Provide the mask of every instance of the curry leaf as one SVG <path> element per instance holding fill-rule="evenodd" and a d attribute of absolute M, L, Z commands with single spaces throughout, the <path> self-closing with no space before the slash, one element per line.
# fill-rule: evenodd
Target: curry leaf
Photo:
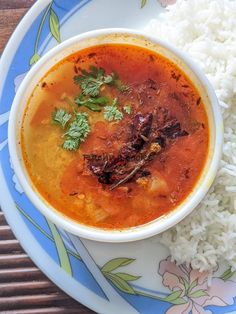
<path fill-rule="evenodd" d="M 37 53 L 36 53 L 31 57 L 30 61 L 30 65 L 32 65 L 36 63 L 40 58 L 40 55 Z"/>
<path fill-rule="evenodd" d="M 169 302 L 171 302 L 175 300 L 180 297 L 181 293 L 182 295 L 182 290 L 177 290 L 179 291 L 175 291 L 171 293 L 171 294 L 164 298 L 164 301 Z"/>
<path fill-rule="evenodd" d="M 115 258 L 106 263 L 101 269 L 102 272 L 106 272 L 109 273 L 114 270 L 115 270 L 120 267 L 128 265 L 134 261 L 135 261 L 135 259 L 127 258 Z"/>
<path fill-rule="evenodd" d="M 141 8 L 142 8 L 147 4 L 147 0 L 142 0 L 141 3 Z"/>
<path fill-rule="evenodd" d="M 110 273 L 106 273 L 105 276 L 120 290 L 126 293 L 135 295 L 137 293 L 134 290 L 126 281 L 119 277 L 114 274 Z"/>
<path fill-rule="evenodd" d="M 50 30 L 52 35 L 57 41 L 59 44 L 61 41 L 60 32 L 60 28 L 58 16 L 57 15 L 53 9 L 51 9 L 50 12 L 50 16 L 49 20 Z"/>
<path fill-rule="evenodd" d="M 127 282 L 128 281 L 134 281 L 138 280 L 141 276 L 134 276 L 130 274 L 124 273 L 115 273 L 115 275 L 124 280 Z"/>
<path fill-rule="evenodd" d="M 205 290 L 201 289 L 194 292 L 189 294 L 189 297 L 193 298 L 197 298 L 205 296 L 208 296 L 208 294 Z"/>

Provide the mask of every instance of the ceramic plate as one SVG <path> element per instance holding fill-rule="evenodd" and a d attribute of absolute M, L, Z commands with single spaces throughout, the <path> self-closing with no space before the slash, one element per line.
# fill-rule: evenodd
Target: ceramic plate
<path fill-rule="evenodd" d="M 170 260 L 168 249 L 160 244 L 156 238 L 125 244 L 114 244 L 98 243 L 81 239 L 71 235 L 60 229 L 42 216 L 27 198 L 17 180 L 12 169 L 8 150 L 7 131 L 9 111 L 16 91 L 25 75 L 44 53 L 60 42 L 72 36 L 82 32 L 99 28 L 114 27 L 124 27 L 138 29 L 142 29 L 151 18 L 157 18 L 159 13 L 165 9 L 155 0 L 98 0 L 56 0 L 52 1 L 44 0 L 38 0 L 22 21 L 12 37 L 1 59 L 0 75 L 0 195 L 2 208 L 11 227 L 24 248 L 33 260 L 51 280 L 72 297 L 98 313 L 149 313 L 169 314 L 192 313 L 236 313 L 236 281 L 227 265 L 219 265 L 218 270 L 214 273 L 211 287 L 207 289 L 207 274 L 198 272 L 185 265 L 178 266 Z"/>

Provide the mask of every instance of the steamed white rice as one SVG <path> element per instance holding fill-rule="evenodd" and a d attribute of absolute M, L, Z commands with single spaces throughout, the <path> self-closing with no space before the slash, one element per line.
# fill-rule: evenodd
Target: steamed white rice
<path fill-rule="evenodd" d="M 220 103 L 225 125 L 223 156 L 217 178 L 209 193 L 193 213 L 175 227 L 161 235 L 161 242 L 170 248 L 172 258 L 179 263 L 191 263 L 192 267 L 202 270 L 213 270 L 221 259 L 227 260 L 234 270 L 236 267 L 236 1 L 224 0 L 178 0 L 176 4 L 168 7 L 168 11 L 150 22 L 144 30 L 149 33 L 165 40 L 187 52 L 203 70 L 214 87 Z"/>

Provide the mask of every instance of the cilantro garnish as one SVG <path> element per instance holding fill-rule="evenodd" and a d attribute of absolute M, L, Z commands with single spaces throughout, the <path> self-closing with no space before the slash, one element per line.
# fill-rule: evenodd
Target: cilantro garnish
<path fill-rule="evenodd" d="M 107 102 L 109 101 L 107 97 L 90 98 L 86 98 L 82 95 L 80 95 L 75 98 L 75 102 L 79 107 L 83 106 L 87 108 L 92 111 L 100 112 L 102 110 L 101 106 L 104 106 L 109 103 Z"/>
<path fill-rule="evenodd" d="M 104 111 L 104 116 L 105 120 L 109 121 L 113 121 L 122 120 L 123 116 L 123 114 L 117 107 L 111 106 L 106 106 Z"/>
<path fill-rule="evenodd" d="M 113 101 L 112 105 L 104 107 L 104 119 L 111 122 L 111 121 L 115 121 L 122 120 L 123 118 L 123 114 L 117 107 L 118 101 L 116 97 Z"/>
<path fill-rule="evenodd" d="M 81 92 L 72 102 L 66 95 L 63 99 L 71 108 L 72 113 L 68 112 L 64 108 L 56 109 L 52 116 L 53 121 L 63 129 L 66 129 L 63 135 L 64 141 L 62 147 L 67 150 L 76 151 L 91 131 L 87 114 L 82 112 L 77 112 L 75 104 L 79 107 L 84 107 L 92 111 L 97 112 L 103 111 L 104 119 L 108 121 L 117 121 L 123 119 L 123 114 L 118 107 L 118 99 L 115 97 L 110 105 L 111 94 L 107 97 L 100 94 L 101 88 L 106 85 L 114 87 L 121 92 L 128 90 L 128 87 L 120 80 L 118 75 L 114 71 L 107 75 L 104 69 L 90 65 L 89 71 L 81 70 L 81 74 L 74 77 L 74 82 L 80 86 Z M 131 106 L 127 105 L 123 107 L 123 111 L 128 114 L 131 114 Z"/>
<path fill-rule="evenodd" d="M 75 139 L 79 138 L 80 141 L 84 141 L 85 137 L 86 138 L 90 131 L 90 127 L 88 121 L 88 114 L 79 112 L 75 114 L 75 119 L 69 126 L 68 130 L 65 134 L 65 136 L 67 136 L 73 139 Z"/>
<path fill-rule="evenodd" d="M 114 85 L 120 92 L 124 92 L 129 90 L 129 86 L 125 85 L 119 78 L 118 75 L 116 80 L 115 78 L 113 85 L 114 83 Z"/>
<path fill-rule="evenodd" d="M 74 120 L 70 123 L 68 123 L 67 130 L 64 134 L 63 136 L 65 139 L 63 146 L 64 149 L 74 151 L 78 149 L 79 145 L 83 142 L 90 132 L 90 127 L 87 114 L 78 112 L 74 114 Z M 57 109 L 53 115 L 53 121 L 54 121 L 58 124 L 64 129 L 67 123 L 72 117 L 72 115 L 68 113 L 65 109 Z"/>
<path fill-rule="evenodd" d="M 71 118 L 73 116 L 64 109 L 60 108 L 61 109 L 56 109 L 53 114 L 52 117 L 54 122 L 59 125 L 64 129 L 66 125 L 69 121 Z"/>
<path fill-rule="evenodd" d="M 132 109 L 130 105 L 127 105 L 123 107 L 123 108 L 126 113 L 130 115 L 132 111 Z"/>
<path fill-rule="evenodd" d="M 96 66 L 90 66 L 90 73 L 85 70 L 81 70 L 82 74 L 74 77 L 74 83 L 79 84 L 83 94 L 89 96 L 96 97 L 99 95 L 101 87 L 106 84 L 110 84 L 114 82 L 115 78 L 115 73 L 113 72 L 109 75 L 105 75 L 105 73 L 104 69 L 95 67 Z"/>
<path fill-rule="evenodd" d="M 77 139 L 71 139 L 69 138 L 65 140 L 62 147 L 66 150 L 72 151 L 76 151 L 78 148 L 80 144 L 80 141 Z"/>

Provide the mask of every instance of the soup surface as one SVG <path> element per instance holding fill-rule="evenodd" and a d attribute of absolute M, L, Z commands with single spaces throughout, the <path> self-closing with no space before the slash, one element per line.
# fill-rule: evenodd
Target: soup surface
<path fill-rule="evenodd" d="M 64 60 L 49 71 L 36 87 L 29 101 L 22 124 L 21 143 L 25 164 L 33 184 L 43 198 L 61 213 L 83 224 L 101 228 L 120 229 L 143 224 L 155 219 L 171 211 L 185 199 L 194 187 L 204 166 L 208 152 L 209 134 L 207 117 L 204 106 L 198 93 L 190 81 L 176 66 L 163 57 L 143 48 L 129 45 L 112 44 L 91 47 L 78 52 Z"/>

